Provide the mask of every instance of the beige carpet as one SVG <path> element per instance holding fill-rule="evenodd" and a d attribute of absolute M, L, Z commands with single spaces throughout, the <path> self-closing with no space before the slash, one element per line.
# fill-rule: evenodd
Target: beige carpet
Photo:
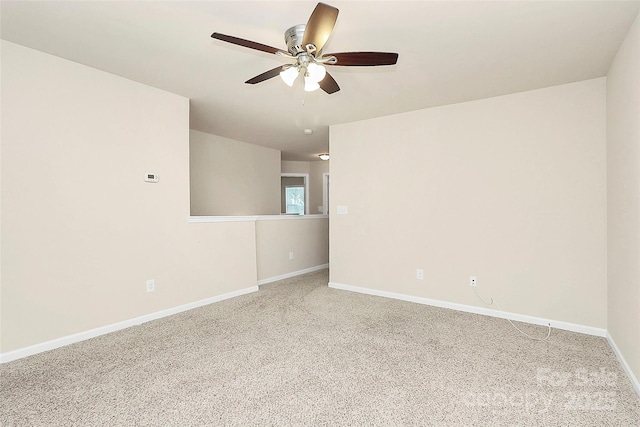
<path fill-rule="evenodd" d="M 0 366 L 0 426 L 95 426 L 310 425 L 403 425 L 456 426 L 531 425 L 640 426 L 640 402 L 605 339 L 553 329 L 548 342 L 536 342 L 521 336 L 505 320 L 330 289 L 326 270 L 263 286 L 254 293 Z M 518 324 L 528 333 L 545 336 L 546 328 Z"/>

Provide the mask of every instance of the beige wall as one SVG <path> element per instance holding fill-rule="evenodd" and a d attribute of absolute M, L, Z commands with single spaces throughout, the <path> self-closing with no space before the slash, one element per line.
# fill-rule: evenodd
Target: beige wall
<path fill-rule="evenodd" d="M 304 161 L 281 161 L 281 173 L 309 173 L 310 169 L 310 162 Z"/>
<path fill-rule="evenodd" d="M 634 373 L 636 378 L 640 380 L 640 17 L 636 19 L 626 39 L 620 48 L 607 76 L 607 148 L 608 196 L 608 331 Z"/>
<path fill-rule="evenodd" d="M 505 311 L 599 328 L 606 328 L 606 167 L 605 78 L 599 79 L 330 127 L 331 164 L 330 264 L 332 282 L 474 306 L 485 307 L 468 286 L 470 275 L 477 276 L 479 291 L 498 300 Z M 335 215 L 338 205 L 347 205 L 348 215 Z M 424 280 L 416 280 L 416 268 L 424 269 Z"/>
<path fill-rule="evenodd" d="M 304 173 L 309 174 L 308 190 L 309 192 L 309 205 L 308 214 L 319 214 L 323 211 L 318 209 L 323 203 L 323 189 L 322 185 L 323 173 L 329 173 L 329 161 L 319 161 L 308 162 L 304 161 L 281 161 L 281 169 L 282 173 Z"/>
<path fill-rule="evenodd" d="M 329 161 L 315 161 L 310 163 L 310 181 L 309 186 L 310 198 L 309 202 L 310 206 L 310 212 L 317 214 L 323 212 L 319 208 L 323 206 L 323 173 L 329 173 Z"/>
<path fill-rule="evenodd" d="M 190 147 L 191 215 L 267 215 L 280 213 L 280 151 L 197 131 L 190 130 Z"/>
<path fill-rule="evenodd" d="M 265 220 L 256 222 L 257 272 L 259 280 L 267 279 L 327 264 L 329 256 L 328 250 L 328 218 L 312 218 L 307 216 L 284 220 Z M 290 251 L 294 254 L 293 259 L 289 258 Z"/>
<path fill-rule="evenodd" d="M 1 149 L 2 213 L 0 302 L 2 323 L 0 352 L 6 352 L 256 285 L 256 267 L 255 227 L 253 223 L 188 224 L 189 208 L 189 112 L 187 99 L 42 53 L 2 41 L 2 110 Z M 155 185 L 143 182 L 144 172 L 158 172 L 160 180 Z M 156 292 L 146 293 L 146 279 L 156 280 Z"/>

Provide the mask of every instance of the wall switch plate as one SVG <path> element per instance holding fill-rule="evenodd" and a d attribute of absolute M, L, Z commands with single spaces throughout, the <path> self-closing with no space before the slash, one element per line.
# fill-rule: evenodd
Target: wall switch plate
<path fill-rule="evenodd" d="M 469 285 L 472 287 L 476 287 L 477 285 L 477 280 L 475 276 L 470 276 L 469 281 Z"/>
<path fill-rule="evenodd" d="M 421 269 L 416 269 L 416 279 L 419 280 L 423 280 L 424 278 L 424 271 Z"/>
<path fill-rule="evenodd" d="M 294 252 L 292 251 L 290 252 L 289 253 L 289 260 L 293 260 L 294 258 Z"/>
<path fill-rule="evenodd" d="M 149 294 L 149 292 L 154 292 L 155 290 L 155 283 L 154 279 L 150 279 L 146 281 L 146 290 Z"/>
<path fill-rule="evenodd" d="M 344 205 L 340 205 L 338 206 L 337 207 L 337 214 L 342 215 L 348 214 L 348 206 Z"/>

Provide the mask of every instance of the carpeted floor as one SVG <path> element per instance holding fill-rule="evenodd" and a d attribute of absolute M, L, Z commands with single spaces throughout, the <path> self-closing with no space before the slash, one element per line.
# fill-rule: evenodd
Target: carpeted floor
<path fill-rule="evenodd" d="M 260 291 L 0 366 L 0 426 L 76 426 L 331 425 L 375 425 L 472 426 L 515 425 L 640 426 L 640 402 L 605 339 L 553 329 L 549 341 L 535 342 L 519 334 L 505 320 L 327 288 L 328 275 L 326 270 L 262 286 Z M 544 336 L 547 328 L 518 324 L 527 332 Z"/>

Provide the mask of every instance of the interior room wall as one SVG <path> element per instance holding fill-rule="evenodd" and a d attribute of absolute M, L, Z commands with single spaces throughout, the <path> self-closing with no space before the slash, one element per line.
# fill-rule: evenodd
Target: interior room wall
<path fill-rule="evenodd" d="M 189 303 L 256 286 L 255 223 L 189 224 L 189 107 L 187 99 L 72 62 L 2 41 L 1 182 L 2 186 L 1 249 L 1 331 L 0 352 L 5 353 Z M 149 171 L 159 174 L 159 183 L 145 183 L 142 176 Z M 155 292 L 146 293 L 147 279 L 155 279 Z"/>
<path fill-rule="evenodd" d="M 323 198 L 323 173 L 329 173 L 329 167 L 330 161 L 314 161 L 310 163 L 310 185 L 309 183 L 310 198 L 309 202 L 310 206 L 310 212 L 317 214 L 322 214 Z"/>
<path fill-rule="evenodd" d="M 606 174 L 605 77 L 566 85 L 333 126 L 330 131 L 331 171 L 330 263 L 331 283 L 354 286 L 471 306 L 486 307 L 469 287 L 469 276 L 477 276 L 477 290 L 487 298 L 494 297 L 507 312 L 599 328 L 606 328 L 607 287 L 606 250 Z M 416 269 L 424 269 L 424 280 L 416 279 Z M 340 205 L 346 208 L 348 214 L 336 214 Z"/>
<path fill-rule="evenodd" d="M 284 220 L 265 220 L 256 222 L 257 272 L 259 281 L 326 265 L 329 261 L 328 237 L 329 233 L 328 226 L 329 222 L 326 217 L 298 217 Z"/>
<path fill-rule="evenodd" d="M 191 212 L 193 216 L 222 215 L 271 215 L 280 213 L 280 151 L 197 131 L 190 130 L 190 150 Z"/>
<path fill-rule="evenodd" d="M 286 161 L 282 160 L 281 163 L 281 173 L 309 173 L 310 169 L 310 162 L 306 161 Z"/>
<path fill-rule="evenodd" d="M 636 19 L 619 50 L 607 75 L 607 154 L 608 210 L 607 214 L 608 226 L 608 332 L 629 366 L 636 379 L 640 379 L 640 116 L 640 17 Z"/>

